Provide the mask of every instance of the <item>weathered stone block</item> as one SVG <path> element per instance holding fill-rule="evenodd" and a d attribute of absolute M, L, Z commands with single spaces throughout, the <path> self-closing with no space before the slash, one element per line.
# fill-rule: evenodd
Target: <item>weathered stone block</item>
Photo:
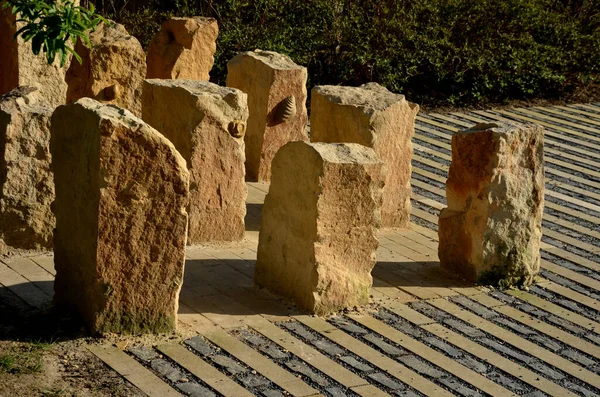
<path fill-rule="evenodd" d="M 190 173 L 190 195 L 188 243 L 194 244 L 212 241 L 235 241 L 243 238 L 245 229 L 244 219 L 246 212 L 247 187 L 244 178 L 244 147 L 243 136 L 248 116 L 247 95 L 236 89 L 221 87 L 212 83 L 188 80 L 163 80 L 154 79 L 145 81 L 143 105 L 143 119 L 172 141 L 187 162 Z"/>
<path fill-rule="evenodd" d="M 532 284 L 540 266 L 540 245 L 542 233 L 542 217 L 544 202 L 543 128 L 533 124 L 525 125 L 509 122 L 494 124 L 479 124 L 470 129 L 458 132 L 452 137 L 452 161 L 446 186 L 448 207 L 442 210 L 439 221 L 439 256 L 441 265 L 472 281 L 510 286 Z"/>
<path fill-rule="evenodd" d="M 412 168 L 411 163 L 413 148 L 411 140 L 414 133 L 415 117 L 420 107 L 407 101 L 403 95 L 395 94 L 375 83 L 369 83 L 358 87 L 326 86 L 317 86 L 312 89 L 311 102 L 311 142 L 339 142 L 356 143 L 373 148 L 386 165 L 386 172 L 381 213 L 383 227 L 405 228 L 409 226 L 411 206 L 411 187 L 410 183 Z"/>
<path fill-rule="evenodd" d="M 115 332 L 136 333 L 169 331 L 175 328 L 179 293 L 182 285 L 187 231 L 187 214 L 189 174 L 184 160 L 169 140 L 129 112 L 113 105 L 104 105 L 86 97 L 74 103 L 57 108 L 52 117 L 51 150 L 56 192 L 53 208 L 56 219 L 54 246 L 56 274 L 55 285 L 55 303 L 72 306 L 81 314 L 93 333 Z"/>
<path fill-rule="evenodd" d="M 52 249 L 52 235 L 55 223 L 50 207 L 54 197 L 54 184 L 50 166 L 50 125 L 51 109 L 45 106 L 45 100 L 38 89 L 31 87 L 22 87 L 0 97 L 0 255 L 16 249 L 39 250 Z"/>
<path fill-rule="evenodd" d="M 214 63 L 214 54 L 216 50 L 216 42 L 218 34 L 218 24 L 214 18 L 197 17 L 187 18 L 173 17 L 163 23 L 160 31 L 154 37 L 148 46 L 147 69 L 147 78 L 174 79 L 209 80 L 209 73 Z"/>
<path fill-rule="evenodd" d="M 16 18 L 10 7 L 3 9 L 0 4 L 0 54 L 2 54 L 2 67 L 0 67 L 0 95 L 5 94 L 18 87 L 25 86 L 36 87 L 40 92 L 41 96 L 49 107 L 55 107 L 65 103 L 67 88 L 65 80 L 65 75 L 70 62 L 61 68 L 58 57 L 53 64 L 49 65 L 44 54 L 34 55 L 31 48 L 31 42 L 25 43 L 20 36 L 17 40 L 13 40 L 15 32 L 25 26 L 25 22 L 16 22 Z"/>
<path fill-rule="evenodd" d="M 270 181 L 271 163 L 275 154 L 282 146 L 291 141 L 308 141 L 306 126 L 308 119 L 306 105 L 307 93 L 306 89 L 307 69 L 296 64 L 287 56 L 273 52 L 256 50 L 257 51 L 241 53 L 228 62 L 227 86 L 239 89 L 248 94 L 249 119 L 245 138 L 246 152 L 246 178 L 251 181 Z"/>
<path fill-rule="evenodd" d="M 75 51 L 82 57 L 82 63 L 73 62 L 68 70 L 65 78 L 68 85 L 67 96 L 67 102 L 70 103 L 84 97 L 88 97 L 104 102 L 110 103 L 129 110 L 137 116 L 141 116 L 141 104 L 143 81 L 146 74 L 146 55 L 139 41 L 128 33 L 122 25 L 111 22 L 101 24 L 96 30 L 90 34 L 91 49 L 86 47 L 79 39 L 75 46 Z"/>
<path fill-rule="evenodd" d="M 382 173 L 383 163 L 372 149 L 356 144 L 335 144 L 292 142 L 280 149 L 273 162 L 273 170 L 270 188 L 264 204 L 254 280 L 258 284 L 284 296 L 294 299 L 300 307 L 316 314 L 325 314 L 345 308 L 368 303 L 372 282 L 371 271 L 375 263 L 375 252 L 378 246 L 376 235 L 380 222 L 381 192 L 383 186 Z"/>

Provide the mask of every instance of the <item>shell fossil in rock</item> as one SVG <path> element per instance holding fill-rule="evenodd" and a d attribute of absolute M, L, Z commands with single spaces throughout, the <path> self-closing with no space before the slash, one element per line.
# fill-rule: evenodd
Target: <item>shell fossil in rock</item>
<path fill-rule="evenodd" d="M 246 131 L 246 123 L 243 121 L 239 120 L 235 120 L 231 122 L 230 122 L 228 126 L 228 130 L 231 135 L 236 138 L 240 138 L 244 136 Z"/>
<path fill-rule="evenodd" d="M 114 100 L 121 95 L 121 88 L 119 84 L 115 84 L 104 88 L 102 94 L 104 100 L 108 101 L 112 101 Z"/>
<path fill-rule="evenodd" d="M 274 119 L 277 124 L 284 123 L 293 118 L 296 114 L 296 102 L 295 97 L 292 95 L 287 97 L 278 104 Z"/>

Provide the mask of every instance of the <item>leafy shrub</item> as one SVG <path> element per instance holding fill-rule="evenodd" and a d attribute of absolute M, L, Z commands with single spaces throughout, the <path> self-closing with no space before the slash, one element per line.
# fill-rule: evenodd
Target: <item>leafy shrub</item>
<path fill-rule="evenodd" d="M 219 22 L 220 32 L 214 68 L 211 74 L 213 81 L 223 84 L 226 76 L 226 64 L 237 52 L 258 48 L 286 53 L 298 63 L 309 67 L 309 85 L 324 84 L 356 85 L 370 81 L 375 81 L 420 103 L 461 105 L 540 97 L 555 98 L 568 94 L 579 86 L 600 81 L 600 2 L 596 0 L 344 0 L 218 0 L 174 1 L 154 1 L 138 11 L 123 11 L 110 15 L 123 24 L 146 45 L 165 19 L 172 15 L 182 16 L 197 15 L 215 16 Z"/>
<path fill-rule="evenodd" d="M 48 0 L 6 0 L 0 7 L 11 8 L 12 13 L 18 15 L 17 22 L 22 22 L 23 26 L 16 32 L 15 36 L 21 36 L 25 42 L 31 40 L 33 53 L 37 55 L 41 51 L 45 53 L 48 63 L 53 63 L 58 54 L 62 67 L 68 59 L 68 53 L 72 53 L 81 63 L 81 58 L 69 44 L 74 45 L 78 38 L 90 45 L 88 35 L 89 30 L 93 29 L 105 19 L 95 14 L 93 5 L 89 9 L 76 6 L 72 0 L 62 1 Z"/>

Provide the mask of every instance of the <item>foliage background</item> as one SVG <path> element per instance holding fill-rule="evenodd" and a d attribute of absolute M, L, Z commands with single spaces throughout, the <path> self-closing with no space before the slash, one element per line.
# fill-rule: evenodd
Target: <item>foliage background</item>
<path fill-rule="evenodd" d="M 427 105 L 479 105 L 534 98 L 556 99 L 580 95 L 597 88 L 600 81 L 600 0 L 201 0 L 133 1 L 116 4 L 117 0 L 99 0 L 95 3 L 107 16 L 121 23 L 146 46 L 163 21 L 170 16 L 204 15 L 218 18 L 220 31 L 214 68 L 210 79 L 223 85 L 226 75 L 226 62 L 239 52 L 258 48 L 286 53 L 297 63 L 308 66 L 310 87 L 319 84 L 357 85 L 375 80 L 393 91 L 403 93 L 413 101 Z"/>

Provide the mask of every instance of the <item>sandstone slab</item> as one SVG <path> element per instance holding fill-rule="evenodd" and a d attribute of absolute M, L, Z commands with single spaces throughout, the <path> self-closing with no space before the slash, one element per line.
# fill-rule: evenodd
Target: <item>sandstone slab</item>
<path fill-rule="evenodd" d="M 326 314 L 345 308 L 368 303 L 372 282 L 371 271 L 375 263 L 375 252 L 378 246 L 376 235 L 380 222 L 383 163 L 372 149 L 356 144 L 334 144 L 293 142 L 285 145 L 277 154 L 273 162 L 273 169 L 270 188 L 264 204 L 254 280 L 259 285 L 294 300 L 302 308 L 316 314 Z"/>
<path fill-rule="evenodd" d="M 248 94 L 249 119 L 245 137 L 246 153 L 246 176 L 248 181 L 270 181 L 271 163 L 276 153 L 282 146 L 291 141 L 308 141 L 306 126 L 308 119 L 306 105 L 307 92 L 306 88 L 307 74 L 306 68 L 296 64 L 287 56 L 273 52 L 258 50 L 239 54 L 228 62 L 227 86 L 239 89 Z"/>
<path fill-rule="evenodd" d="M 187 18 L 173 17 L 163 23 L 161 29 L 154 37 L 148 46 L 147 67 L 147 78 L 174 79 L 184 79 L 208 81 L 210 72 L 214 63 L 214 54 L 216 50 L 216 42 L 218 34 L 218 24 L 214 18 L 197 17 Z"/>
<path fill-rule="evenodd" d="M 412 168 L 411 163 L 413 148 L 411 140 L 414 134 L 415 117 L 419 110 L 418 106 L 407 101 L 403 95 L 395 94 L 375 83 L 370 83 L 357 87 L 327 86 L 317 86 L 312 89 L 311 102 L 311 142 L 339 142 L 356 143 L 373 148 L 386 165 L 385 187 L 383 192 L 382 217 L 382 227 L 405 228 L 409 226 L 411 206 L 411 187 L 410 183 Z"/>
<path fill-rule="evenodd" d="M 79 39 L 75 46 L 75 51 L 82 57 L 82 63 L 73 62 L 68 70 L 65 78 L 68 85 L 67 96 L 67 104 L 84 97 L 92 98 L 102 102 L 110 103 L 126 109 L 138 116 L 141 116 L 141 104 L 143 81 L 146 74 L 146 55 L 139 41 L 128 33 L 122 25 L 111 22 L 99 25 L 97 29 L 90 34 L 91 49 L 86 47 Z"/>
<path fill-rule="evenodd" d="M 70 306 L 79 312 L 93 333 L 118 332 L 130 333 L 163 332 L 174 329 L 177 322 L 178 297 L 182 285 L 187 231 L 187 215 L 189 174 L 184 160 L 169 140 L 126 110 L 85 98 L 74 103 L 57 108 L 52 117 L 51 151 L 53 158 L 52 167 L 55 178 L 56 199 L 53 205 L 56 222 L 54 245 L 56 274 L 55 285 L 55 303 Z"/>
<path fill-rule="evenodd" d="M 246 211 L 245 201 L 247 194 L 244 163 L 245 158 L 243 137 L 248 115 L 247 96 L 239 90 L 220 86 L 207 82 L 187 80 L 168 80 L 150 79 L 145 81 L 143 104 L 143 119 L 171 140 L 187 162 L 190 173 L 190 194 L 188 244 L 195 244 L 212 241 L 235 241 L 243 238 L 245 229 L 244 219 Z"/>
<path fill-rule="evenodd" d="M 452 137 L 452 161 L 446 186 L 448 207 L 442 210 L 439 221 L 439 256 L 441 265 L 472 281 L 507 286 L 525 286 L 532 283 L 540 267 L 540 247 L 542 232 L 542 218 L 544 202 L 544 191 L 543 126 L 508 122 L 495 124 L 479 124 L 470 129 L 458 132 Z"/>
<path fill-rule="evenodd" d="M 16 22 L 16 17 L 12 13 L 10 8 L 0 8 L 0 54 L 2 54 L 2 67 L 0 67 L 0 95 L 5 94 L 18 87 L 25 86 L 36 87 L 44 99 L 50 107 L 55 107 L 65 103 L 67 88 L 65 77 L 69 62 L 61 68 L 58 58 L 53 64 L 49 65 L 44 54 L 34 55 L 31 48 L 31 42 L 24 42 L 20 36 L 17 40 L 13 40 L 15 32 L 25 26 L 25 22 Z"/>
<path fill-rule="evenodd" d="M 52 248 L 52 235 L 55 223 L 50 207 L 54 199 L 54 182 L 50 167 L 51 160 L 50 149 L 50 121 L 52 110 L 45 105 L 46 101 L 41 92 L 34 87 L 22 87 L 0 97 L 0 255 L 8 253 L 14 249 L 35 250 L 47 250 Z"/>

